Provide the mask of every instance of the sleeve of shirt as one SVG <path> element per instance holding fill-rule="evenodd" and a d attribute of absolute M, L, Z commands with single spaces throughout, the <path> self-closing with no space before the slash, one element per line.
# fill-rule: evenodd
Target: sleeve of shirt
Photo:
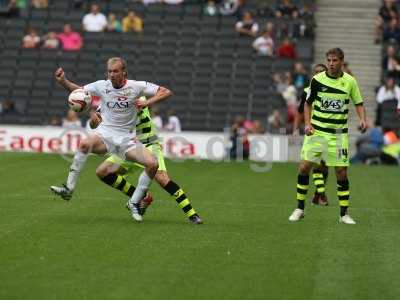
<path fill-rule="evenodd" d="M 90 94 L 98 96 L 101 96 L 101 87 L 100 87 L 102 82 L 104 82 L 105 81 L 102 80 L 98 81 L 84 85 L 84 90 L 86 90 L 90 92 Z"/>
<path fill-rule="evenodd" d="M 159 86 L 155 84 L 146 81 L 142 81 L 138 83 L 141 90 L 141 94 L 147 97 L 153 97 L 157 92 L 159 88 Z"/>
<path fill-rule="evenodd" d="M 304 107 L 306 100 L 307 95 L 306 91 L 303 91 L 300 97 L 300 102 L 298 108 L 298 113 L 304 113 Z"/>
<path fill-rule="evenodd" d="M 313 77 L 311 81 L 310 87 L 306 95 L 306 97 L 305 101 L 310 104 L 314 103 L 312 102 L 316 99 L 318 92 L 318 88 L 317 90 L 318 84 L 318 83 Z"/>
<path fill-rule="evenodd" d="M 384 88 L 385 87 L 381 86 L 378 91 L 376 98 L 377 103 L 382 103 L 384 98 Z"/>
<path fill-rule="evenodd" d="M 259 27 L 258 23 L 254 23 L 251 29 L 253 31 L 251 32 L 257 33 L 259 31 Z"/>
<path fill-rule="evenodd" d="M 354 105 L 358 105 L 363 103 L 363 100 L 356 80 L 354 79 L 352 83 L 352 87 L 350 97 L 351 95 L 351 99 Z"/>

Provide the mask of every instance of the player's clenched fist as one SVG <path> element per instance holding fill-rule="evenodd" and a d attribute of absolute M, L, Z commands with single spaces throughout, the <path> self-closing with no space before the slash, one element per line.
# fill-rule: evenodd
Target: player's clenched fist
<path fill-rule="evenodd" d="M 55 74 L 55 79 L 59 82 L 63 81 L 65 79 L 65 75 L 64 71 L 61 67 L 56 70 L 54 76 Z"/>

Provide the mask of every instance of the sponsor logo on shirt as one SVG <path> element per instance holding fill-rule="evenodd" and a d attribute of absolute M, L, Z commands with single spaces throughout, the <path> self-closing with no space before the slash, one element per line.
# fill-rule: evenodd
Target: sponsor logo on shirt
<path fill-rule="evenodd" d="M 321 108 L 325 111 L 333 111 L 337 112 L 338 111 L 342 111 L 343 105 L 344 102 L 340 100 L 326 99 L 321 99 Z"/>

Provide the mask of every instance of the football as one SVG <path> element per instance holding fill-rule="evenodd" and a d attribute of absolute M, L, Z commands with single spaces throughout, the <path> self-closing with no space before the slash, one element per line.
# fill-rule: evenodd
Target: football
<path fill-rule="evenodd" d="M 84 90 L 85 89 L 77 89 L 73 91 L 69 94 L 68 101 L 69 108 L 76 112 L 81 112 L 86 110 L 90 106 L 91 100 L 91 96 L 89 92 Z"/>

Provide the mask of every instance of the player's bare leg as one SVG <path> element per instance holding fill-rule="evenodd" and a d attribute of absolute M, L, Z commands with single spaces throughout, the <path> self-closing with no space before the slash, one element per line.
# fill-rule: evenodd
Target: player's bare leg
<path fill-rule="evenodd" d="M 70 200 L 78 180 L 80 172 L 83 168 L 90 153 L 103 154 L 107 153 L 107 147 L 98 136 L 93 134 L 88 137 L 81 142 L 78 150 L 74 156 L 69 172 L 66 184 L 64 184 L 61 186 L 51 186 L 49 191 L 51 191 L 65 200 Z"/>
<path fill-rule="evenodd" d="M 158 162 L 151 153 L 151 152 L 141 145 L 126 152 L 126 160 L 139 163 L 145 167 L 145 169 L 139 177 L 137 186 L 132 196 L 128 202 L 128 206 L 132 213 L 132 217 L 137 221 L 142 221 L 142 213 L 140 207 L 139 202 L 143 197 L 147 191 L 157 171 L 158 167 Z"/>

